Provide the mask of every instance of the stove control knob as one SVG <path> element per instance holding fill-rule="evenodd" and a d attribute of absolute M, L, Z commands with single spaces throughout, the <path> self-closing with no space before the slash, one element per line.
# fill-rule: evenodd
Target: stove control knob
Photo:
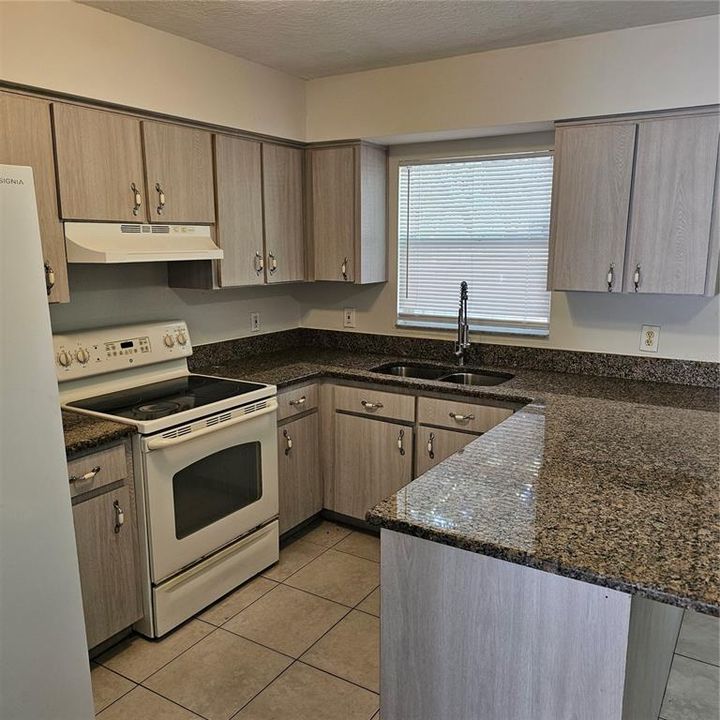
<path fill-rule="evenodd" d="M 73 360 L 72 355 L 65 350 L 61 350 L 58 354 L 57 359 L 58 363 L 63 367 L 67 368 L 72 364 Z"/>
<path fill-rule="evenodd" d="M 188 340 L 186 333 L 182 330 L 181 330 L 177 332 L 176 338 L 178 343 L 182 346 L 186 345 L 186 344 Z"/>
<path fill-rule="evenodd" d="M 88 363 L 90 359 L 90 355 L 89 351 L 85 348 L 78 348 L 75 354 L 77 360 L 82 366 Z"/>
<path fill-rule="evenodd" d="M 168 348 L 172 348 L 174 346 L 175 342 L 174 338 L 173 338 L 169 333 L 164 336 L 164 343 Z"/>

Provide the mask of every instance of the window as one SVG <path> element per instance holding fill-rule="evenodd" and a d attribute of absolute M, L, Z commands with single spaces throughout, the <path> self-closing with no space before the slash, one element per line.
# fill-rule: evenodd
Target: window
<path fill-rule="evenodd" d="M 550 293 L 546 291 L 552 167 L 552 154 L 541 153 L 400 165 L 399 171 L 398 222 L 398 324 L 431 327 L 454 327 L 457 318 L 460 281 L 467 280 L 469 288 L 468 316 L 473 329 L 489 332 L 548 334 Z"/>

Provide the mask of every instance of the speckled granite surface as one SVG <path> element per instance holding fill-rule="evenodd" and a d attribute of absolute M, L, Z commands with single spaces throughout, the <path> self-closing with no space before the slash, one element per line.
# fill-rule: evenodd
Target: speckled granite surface
<path fill-rule="evenodd" d="M 87 415 L 66 411 L 62 412 L 63 429 L 65 440 L 66 457 L 69 457 L 77 453 L 97 447 L 134 433 L 135 429 L 129 425 L 107 421 Z"/>
<path fill-rule="evenodd" d="M 281 387 L 323 377 L 362 381 L 426 391 L 478 396 L 523 404 L 522 410 L 373 509 L 367 518 L 377 525 L 590 582 L 715 615 L 720 614 L 720 481 L 718 391 L 706 388 L 517 369 L 514 378 L 500 386 L 465 388 L 442 382 L 399 378 L 375 373 L 370 368 L 395 359 L 391 356 L 339 350 L 301 348 L 202 365 L 193 362 L 193 371 L 271 383 Z"/>

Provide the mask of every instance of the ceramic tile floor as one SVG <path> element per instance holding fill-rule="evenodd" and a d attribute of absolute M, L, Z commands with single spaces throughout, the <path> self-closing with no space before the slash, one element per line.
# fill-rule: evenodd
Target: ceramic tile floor
<path fill-rule="evenodd" d="M 379 716 L 379 542 L 376 537 L 324 521 L 281 550 L 280 562 L 156 643 L 134 635 L 95 660 L 91 672 L 97 717 L 101 720 L 377 720 Z M 660 716 L 660 720 L 718 720 L 720 625 L 716 619 L 686 611 Z"/>

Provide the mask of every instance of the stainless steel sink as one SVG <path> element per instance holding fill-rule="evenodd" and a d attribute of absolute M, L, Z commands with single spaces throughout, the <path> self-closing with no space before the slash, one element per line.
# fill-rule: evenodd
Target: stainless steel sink
<path fill-rule="evenodd" d="M 406 365 L 388 365 L 373 368 L 373 371 L 396 376 L 420 379 L 437 379 L 441 376 L 447 374 L 447 368 L 427 367 L 422 367 Z"/>
<path fill-rule="evenodd" d="M 511 374 L 493 373 L 455 372 L 451 374 L 439 377 L 438 380 L 469 386 L 492 386 L 501 384 L 513 378 Z"/>

